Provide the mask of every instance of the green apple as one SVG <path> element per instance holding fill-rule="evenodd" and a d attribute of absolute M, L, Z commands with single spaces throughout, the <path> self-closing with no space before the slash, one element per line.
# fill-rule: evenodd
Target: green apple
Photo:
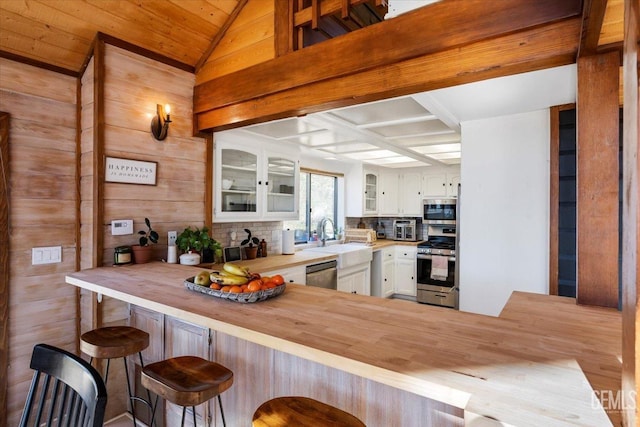
<path fill-rule="evenodd" d="M 194 279 L 194 283 L 198 285 L 207 286 L 210 284 L 210 273 L 207 271 L 202 271 L 196 275 Z"/>

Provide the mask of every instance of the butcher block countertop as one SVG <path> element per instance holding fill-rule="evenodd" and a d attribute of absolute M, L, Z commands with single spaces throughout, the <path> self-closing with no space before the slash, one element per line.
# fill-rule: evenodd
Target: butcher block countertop
<path fill-rule="evenodd" d="M 270 255 L 266 257 L 257 258 L 250 260 L 234 261 L 234 264 L 248 267 L 251 272 L 267 272 L 282 269 L 313 264 L 337 259 L 337 255 L 333 254 L 324 254 L 316 252 L 297 251 L 293 254 L 287 255 Z M 201 264 L 198 266 L 215 270 L 222 270 L 222 264 Z"/>
<path fill-rule="evenodd" d="M 204 326 L 233 336 L 464 409 L 467 425 L 562 426 L 605 426 L 613 424 L 594 396 L 594 390 L 620 390 L 621 316 L 616 310 L 577 306 L 572 299 L 514 292 L 500 318 L 496 318 L 429 306 L 407 301 L 364 296 L 288 283 L 284 293 L 276 298 L 252 304 L 240 304 L 187 290 L 183 283 L 185 278 L 193 276 L 200 268 L 154 262 L 149 264 L 99 268 L 81 271 L 67 276 L 67 283 Z M 480 417 L 486 424 L 474 424 Z"/>

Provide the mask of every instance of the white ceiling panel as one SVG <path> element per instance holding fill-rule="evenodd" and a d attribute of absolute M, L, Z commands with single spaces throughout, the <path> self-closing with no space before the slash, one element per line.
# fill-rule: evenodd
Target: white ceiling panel
<path fill-rule="evenodd" d="M 310 132 L 324 130 L 322 127 L 316 126 L 295 118 L 290 118 L 288 119 L 280 120 L 249 126 L 243 129 L 255 134 L 268 137 L 275 139 L 282 139 Z"/>
<path fill-rule="evenodd" d="M 331 114 L 349 122 L 355 125 L 367 125 L 379 122 L 386 122 L 396 120 L 405 120 L 409 118 L 425 116 L 430 115 L 430 112 L 410 97 L 397 98 L 349 107 L 332 111 Z"/>
<path fill-rule="evenodd" d="M 378 147 L 374 145 L 366 143 L 341 143 L 343 144 L 338 144 L 324 147 L 320 148 L 325 151 L 338 154 L 343 153 L 358 152 L 378 149 Z"/>
<path fill-rule="evenodd" d="M 314 131 L 294 137 L 287 138 L 285 140 L 313 147 L 318 147 L 328 145 L 338 144 L 350 142 L 359 142 L 354 140 L 351 137 L 339 134 L 335 132 L 327 130 L 323 130 L 319 131 Z"/>
<path fill-rule="evenodd" d="M 411 147 L 411 149 L 419 153 L 424 154 L 429 154 L 429 155 L 441 153 L 448 153 L 455 152 L 460 153 L 461 149 L 461 143 L 451 143 L 449 144 L 437 144 L 415 147 Z M 431 157 L 437 158 L 435 155 Z"/>
<path fill-rule="evenodd" d="M 426 120 L 418 122 L 407 123 L 369 128 L 369 130 L 378 134 L 384 137 L 392 138 L 395 137 L 402 137 L 416 135 L 441 134 L 444 132 L 455 133 L 445 124 L 438 120 Z"/>

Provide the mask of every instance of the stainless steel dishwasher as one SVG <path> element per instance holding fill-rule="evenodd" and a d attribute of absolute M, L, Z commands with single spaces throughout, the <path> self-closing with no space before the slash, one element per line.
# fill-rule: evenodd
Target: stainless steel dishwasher
<path fill-rule="evenodd" d="M 337 261 L 334 260 L 306 266 L 306 285 L 310 286 L 318 287 L 337 290 Z"/>

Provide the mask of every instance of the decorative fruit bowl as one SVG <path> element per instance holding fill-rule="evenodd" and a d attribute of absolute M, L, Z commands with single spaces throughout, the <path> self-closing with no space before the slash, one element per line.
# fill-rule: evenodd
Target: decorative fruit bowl
<path fill-rule="evenodd" d="M 269 278 L 262 278 L 258 273 L 250 273 L 247 268 L 231 263 L 224 263 L 222 271 L 202 271 L 195 276 L 185 280 L 184 284 L 188 289 L 216 297 L 243 303 L 250 303 L 265 300 L 279 295 L 284 292 L 285 288 L 284 278 L 279 274 Z"/>
<path fill-rule="evenodd" d="M 191 277 L 185 280 L 184 284 L 187 289 L 220 298 L 242 303 L 252 303 L 261 301 L 278 296 L 284 292 L 286 284 L 279 285 L 273 288 L 251 292 L 233 293 L 235 292 L 225 292 L 211 288 L 206 285 L 199 285 L 194 283 L 195 277 Z"/>

